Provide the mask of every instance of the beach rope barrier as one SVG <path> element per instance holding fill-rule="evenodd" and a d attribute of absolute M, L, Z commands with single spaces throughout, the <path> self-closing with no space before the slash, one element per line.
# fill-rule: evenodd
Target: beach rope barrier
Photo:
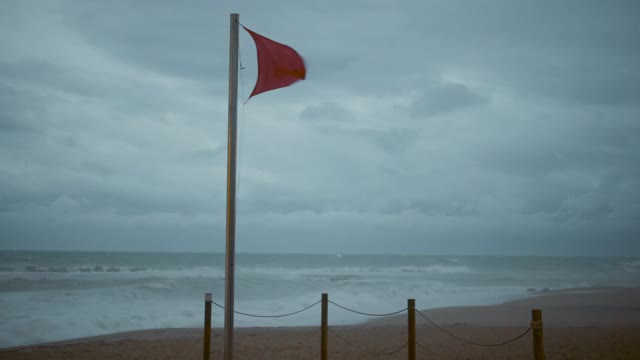
<path fill-rule="evenodd" d="M 419 347 L 433 355 L 440 359 L 446 360 L 448 359 L 439 354 L 435 352 L 426 346 L 418 342 L 414 343 Z"/>
<path fill-rule="evenodd" d="M 407 308 L 402 309 L 394 312 L 388 313 L 380 313 L 382 314 L 370 313 L 362 312 L 352 309 L 348 308 L 344 306 L 329 300 L 329 304 L 330 303 L 338 307 L 348 311 L 354 313 L 366 316 L 375 317 L 383 317 L 396 315 L 404 312 L 407 311 Z"/>
<path fill-rule="evenodd" d="M 245 316 L 249 317 L 262 318 L 279 318 L 286 317 L 298 314 L 307 310 L 321 303 L 321 300 L 318 301 L 302 309 L 289 313 L 273 315 L 263 315 L 247 313 L 239 311 L 234 311 L 234 313 Z M 212 301 L 213 304 L 222 309 L 225 307 L 219 304 L 214 301 Z"/>
<path fill-rule="evenodd" d="M 432 325 L 439 330 L 452 337 L 464 343 L 477 346 L 491 347 L 507 345 L 508 344 L 517 341 L 531 331 L 534 328 L 531 326 L 522 333 L 514 338 L 503 342 L 497 343 L 478 343 L 467 340 L 460 337 L 444 329 L 438 325 L 417 309 L 415 311 Z"/>
<path fill-rule="evenodd" d="M 415 299 L 407 299 L 407 307 L 399 310 L 387 313 L 372 313 L 359 311 L 329 300 L 327 293 L 322 293 L 321 299 L 299 310 L 287 313 L 271 315 L 255 314 L 239 311 L 234 311 L 235 314 L 258 318 L 280 318 L 295 315 L 308 310 L 317 305 L 322 303 L 321 315 L 320 340 L 321 360 L 328 360 L 328 333 L 348 345 L 366 354 L 378 356 L 388 356 L 396 354 L 406 348 L 409 360 L 416 360 L 416 346 L 439 359 L 447 359 L 416 340 L 416 328 L 415 313 L 419 315 L 438 330 L 459 341 L 466 344 L 483 347 L 492 347 L 503 346 L 519 340 L 529 333 L 533 332 L 533 341 L 534 359 L 539 360 L 546 359 L 543 342 L 543 325 L 541 309 L 532 309 L 532 318 L 528 328 L 518 335 L 508 340 L 495 343 L 483 343 L 471 341 L 461 337 L 447 330 L 432 320 L 422 312 L 415 308 Z M 407 321 L 408 327 L 407 340 L 402 346 L 386 352 L 368 349 L 345 338 L 334 331 L 328 325 L 328 303 L 346 311 L 365 316 L 374 317 L 385 317 L 392 316 L 407 312 Z M 211 306 L 214 305 L 225 310 L 224 306 L 213 301 L 211 294 L 207 293 L 205 297 L 205 331 L 204 338 L 209 340 L 211 333 Z M 293 347 L 272 348 L 268 347 L 258 347 L 234 341 L 235 344 L 244 348 L 257 351 L 279 351 L 288 350 Z M 203 347 L 204 360 L 209 360 L 211 351 L 209 342 L 205 340 Z M 217 338 L 222 336 L 216 332 L 212 332 Z"/>
<path fill-rule="evenodd" d="M 380 356 L 388 356 L 393 355 L 404 349 L 409 344 L 406 342 L 400 347 L 392 351 L 386 352 L 378 352 L 367 349 L 354 343 L 347 340 L 333 331 L 330 327 L 327 331 L 340 340 L 349 345 L 363 352 L 367 353 L 371 355 Z"/>

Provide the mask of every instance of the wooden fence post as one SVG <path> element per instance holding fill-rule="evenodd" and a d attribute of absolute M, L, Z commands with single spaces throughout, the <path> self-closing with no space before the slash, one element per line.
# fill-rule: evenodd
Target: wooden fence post
<path fill-rule="evenodd" d="M 540 309 L 532 309 L 532 318 L 531 325 L 533 333 L 533 340 L 534 360 L 545 360 L 544 348 L 543 341 L 543 329 L 542 314 Z"/>
<path fill-rule="evenodd" d="M 416 360 L 416 343 L 415 320 L 415 299 L 408 299 L 407 303 L 408 319 L 408 360 Z"/>
<path fill-rule="evenodd" d="M 327 360 L 328 354 L 328 293 L 322 293 L 321 304 L 321 360 Z"/>
<path fill-rule="evenodd" d="M 204 327 L 203 356 L 203 360 L 210 360 L 211 340 L 211 320 L 212 298 L 212 293 L 205 293 L 205 310 Z"/>

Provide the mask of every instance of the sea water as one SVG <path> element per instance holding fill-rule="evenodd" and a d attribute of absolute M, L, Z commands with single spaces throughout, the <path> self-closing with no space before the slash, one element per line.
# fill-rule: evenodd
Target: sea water
<path fill-rule="evenodd" d="M 325 291 L 331 300 L 344 306 L 365 312 L 379 313 L 392 312 L 406 307 L 406 299 L 415 297 L 417 307 L 423 309 L 447 306 L 477 305 L 497 303 L 530 296 L 533 292 L 548 289 L 612 286 L 640 287 L 640 258 L 535 257 L 433 256 L 372 255 L 237 254 L 236 265 L 236 310 L 259 315 L 281 314 L 298 310 L 318 301 Z M 217 304 L 224 305 L 224 254 L 211 254 L 103 252 L 49 252 L 3 251 L 0 257 L 0 348 L 148 328 L 197 327 L 203 326 L 204 293 L 211 292 Z M 274 319 L 255 318 L 235 315 L 236 326 L 291 326 L 318 325 L 320 320 L 320 305 L 296 315 Z M 366 321 L 365 317 L 331 306 L 329 318 L 331 324 L 351 324 Z M 223 326 L 223 310 L 214 305 L 213 326 Z"/>

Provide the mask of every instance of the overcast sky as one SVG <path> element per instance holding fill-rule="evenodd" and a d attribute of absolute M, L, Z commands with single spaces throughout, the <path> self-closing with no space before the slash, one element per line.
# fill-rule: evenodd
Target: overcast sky
<path fill-rule="evenodd" d="M 237 11 L 244 26 L 296 49 L 307 60 L 307 79 L 290 87 L 258 95 L 240 110 L 238 252 L 279 252 L 574 255 L 640 255 L 640 4 L 636 1 L 371 1 L 47 1 L 3 0 L 0 8 L 0 249 L 224 251 L 229 14 Z M 244 97 L 252 91 L 257 71 L 255 45 L 244 30 L 240 35 Z"/>

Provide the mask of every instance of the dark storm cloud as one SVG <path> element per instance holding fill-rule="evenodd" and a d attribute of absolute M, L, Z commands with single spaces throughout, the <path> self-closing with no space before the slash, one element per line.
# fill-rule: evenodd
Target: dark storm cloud
<path fill-rule="evenodd" d="M 53 95 L 57 93 L 67 93 L 82 96 L 100 98 L 113 97 L 114 94 L 121 94 L 127 90 L 113 81 L 113 79 L 100 78 L 100 73 L 88 73 L 81 69 L 65 68 L 43 60 L 28 59 L 18 62 L 0 62 L 0 73 L 4 81 L 11 84 L 26 87 Z M 33 101 L 37 106 L 42 101 Z M 97 77 L 100 81 L 95 81 Z"/>
<path fill-rule="evenodd" d="M 0 14 L 0 200 L 1 247 L 143 249 L 154 243 L 164 249 L 223 250 L 226 173 L 228 29 L 230 12 L 240 12 L 241 22 L 259 33 L 294 47 L 304 56 L 309 69 L 307 81 L 251 99 L 240 112 L 238 229 L 242 251 L 326 251 L 347 252 L 362 249 L 387 253 L 390 247 L 429 252 L 519 253 L 606 254 L 640 253 L 636 240 L 640 227 L 640 50 L 635 1 L 406 1 L 392 7 L 384 1 L 247 3 L 195 1 L 184 4 L 168 1 L 66 1 L 39 3 L 10 1 Z M 240 95 L 246 99 L 256 75 L 255 46 L 244 32 L 239 35 L 242 64 Z"/>
<path fill-rule="evenodd" d="M 597 57 L 600 63 L 585 64 L 581 63 L 573 64 L 569 61 L 562 65 L 540 67 L 535 65 L 526 69 L 505 69 L 499 76 L 515 87 L 519 84 L 527 85 L 520 90 L 531 95 L 544 97 L 562 103 L 574 103 L 579 106 L 597 107 L 602 106 L 612 107 L 619 106 L 637 106 L 640 96 L 640 67 L 634 64 L 625 64 L 613 65 L 608 62 L 613 62 L 617 59 L 608 59 L 604 57 Z M 590 54 L 583 55 L 589 59 Z"/>
<path fill-rule="evenodd" d="M 184 157 L 185 160 L 191 160 L 196 161 L 200 163 L 204 162 L 206 163 L 211 161 L 211 159 L 226 156 L 227 147 L 221 145 L 214 148 L 208 148 L 192 151 L 185 154 Z"/>
<path fill-rule="evenodd" d="M 307 106 L 300 114 L 301 120 L 327 122 L 346 122 L 353 121 L 353 116 L 349 110 L 336 103 L 324 103 L 317 105 L 313 105 Z"/>
<path fill-rule="evenodd" d="M 378 130 L 368 129 L 357 131 L 370 140 L 386 152 L 393 153 L 405 150 L 410 147 L 418 141 L 420 136 L 419 132 L 417 131 L 405 128 L 391 128 L 387 130 Z"/>
<path fill-rule="evenodd" d="M 15 87 L 24 88 L 22 97 L 14 101 L 28 102 L 29 106 L 22 104 L 21 109 L 32 111 L 40 111 L 56 102 L 68 102 L 67 95 L 89 98 L 94 101 L 105 102 L 111 107 L 123 113 L 133 113 L 143 111 L 146 115 L 151 111 L 160 112 L 175 109 L 177 102 L 172 94 L 160 88 L 150 88 L 148 83 L 131 81 L 125 77 L 112 76 L 99 69 L 88 70 L 82 67 L 59 66 L 47 61 L 29 59 L 18 62 L 0 62 L 0 74 L 4 83 Z"/>
<path fill-rule="evenodd" d="M 414 101 L 410 109 L 413 116 L 432 116 L 449 112 L 477 104 L 487 103 L 488 99 L 469 90 L 465 85 L 457 83 L 446 83 L 444 84 L 432 85 L 423 90 L 419 98 Z"/>
<path fill-rule="evenodd" d="M 82 94 L 92 90 L 102 84 L 94 84 L 91 86 L 87 83 L 80 83 L 71 71 L 42 60 L 27 59 L 17 62 L 0 62 L 0 71 L 3 81 L 24 86 L 35 86 L 46 87 L 50 89 L 63 89 L 73 93 Z"/>
<path fill-rule="evenodd" d="M 475 2 L 453 1 L 435 5 L 427 2 L 417 5 L 421 10 L 412 13 L 422 15 L 410 17 L 410 27 L 414 30 L 416 41 L 421 41 L 424 47 L 416 47 L 416 52 L 431 49 L 429 55 L 424 51 L 425 58 L 437 59 L 438 66 L 465 67 L 491 77 L 494 84 L 503 84 L 515 92 L 551 98 L 560 102 L 571 100 L 582 105 L 589 104 L 637 104 L 639 64 L 635 60 L 639 56 L 640 48 L 635 40 L 640 34 L 634 14 L 640 10 L 638 4 L 632 1 L 615 1 L 606 4 L 598 1 L 528 2 L 489 1 Z M 462 21 L 451 21 L 453 17 Z"/>
<path fill-rule="evenodd" d="M 292 214 L 300 212 L 307 212 L 320 213 L 329 210 L 330 206 L 323 201 L 323 199 L 316 197 L 306 199 L 304 195 L 289 191 L 270 191 L 266 188 L 263 194 L 248 202 L 241 209 L 241 214 Z"/>
<path fill-rule="evenodd" d="M 228 49 L 214 44 L 223 45 L 221 40 L 226 39 L 228 25 L 211 20 L 220 15 L 215 8 L 203 1 L 196 1 L 177 7 L 172 1 L 162 1 L 100 2 L 72 1 L 64 7 L 64 21 L 82 37 L 113 55 L 143 68 L 196 79 L 214 81 L 224 77 L 228 60 L 224 55 Z"/>
<path fill-rule="evenodd" d="M 383 213 L 400 214 L 404 212 L 411 212 L 413 211 L 428 215 L 447 216 L 465 216 L 477 214 L 474 204 L 461 202 L 460 199 L 416 199 L 401 201 L 403 200 L 395 199 L 388 202 L 382 210 Z M 466 198 L 464 201 L 468 201 Z"/>
<path fill-rule="evenodd" d="M 42 116 L 42 106 L 39 105 L 45 100 L 36 95 L 26 91 L 18 90 L 4 84 L 0 83 L 0 130 L 5 136 L 7 132 L 16 133 L 34 133 L 38 130 L 35 126 L 35 117 Z"/>

